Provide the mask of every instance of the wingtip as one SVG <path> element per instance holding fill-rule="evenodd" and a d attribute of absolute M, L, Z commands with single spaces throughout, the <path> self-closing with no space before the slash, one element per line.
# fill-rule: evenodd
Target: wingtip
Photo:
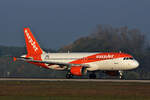
<path fill-rule="evenodd" d="M 24 31 L 25 30 L 31 29 L 28 27 L 24 27 Z"/>
<path fill-rule="evenodd" d="M 14 63 L 17 59 L 16 57 L 13 57 L 13 58 Z"/>

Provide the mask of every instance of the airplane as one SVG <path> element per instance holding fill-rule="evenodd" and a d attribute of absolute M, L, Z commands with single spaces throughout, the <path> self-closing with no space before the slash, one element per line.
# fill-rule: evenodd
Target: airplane
<path fill-rule="evenodd" d="M 87 75 L 87 72 L 88 74 L 90 79 L 95 79 L 96 77 L 96 76 L 95 72 L 100 71 L 102 71 L 107 74 L 111 76 L 119 76 L 120 79 L 124 78 L 123 77 L 123 71 L 128 70 L 134 69 L 138 67 L 139 66 L 139 62 L 133 58 L 133 56 L 129 54 L 120 52 L 102 52 L 84 53 L 46 53 L 46 52 L 42 50 L 32 33 L 30 29 L 31 28 L 26 27 L 28 28 L 24 28 L 24 32 L 25 40 L 26 44 L 27 54 L 17 58 L 18 57 L 13 57 L 14 61 L 23 61 L 48 69 L 59 70 L 63 70 L 67 71 L 66 78 L 69 79 L 74 77 L 72 76 L 78 76 Z"/>

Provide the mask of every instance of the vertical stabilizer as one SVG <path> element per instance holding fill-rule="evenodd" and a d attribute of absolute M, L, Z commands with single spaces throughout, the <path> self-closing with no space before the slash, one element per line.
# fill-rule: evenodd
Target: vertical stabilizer
<path fill-rule="evenodd" d="M 42 55 L 43 51 L 40 47 L 38 43 L 32 33 L 29 28 L 24 28 L 24 33 L 26 45 L 27 53 L 27 57 L 32 57 L 37 60 L 39 60 L 41 57 L 41 53 Z"/>

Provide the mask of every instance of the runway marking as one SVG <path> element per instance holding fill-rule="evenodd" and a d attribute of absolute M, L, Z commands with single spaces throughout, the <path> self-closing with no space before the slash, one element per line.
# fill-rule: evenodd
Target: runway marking
<path fill-rule="evenodd" d="M 29 78 L 30 79 L 24 78 L 0 78 L 0 81 L 40 81 L 55 82 L 59 81 L 64 82 L 62 81 L 66 82 L 70 82 L 68 81 L 72 82 L 70 81 L 79 82 L 119 82 L 134 83 L 150 83 L 150 80 L 120 80 L 106 79 L 38 79 L 34 78 L 36 79 L 31 78 L 33 79 Z"/>

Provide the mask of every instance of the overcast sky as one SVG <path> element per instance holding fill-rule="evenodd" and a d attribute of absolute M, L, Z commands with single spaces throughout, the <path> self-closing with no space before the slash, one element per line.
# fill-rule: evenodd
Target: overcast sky
<path fill-rule="evenodd" d="M 51 48 L 56 49 L 68 44 L 80 37 L 85 36 L 91 33 L 96 29 L 96 25 L 101 24 L 110 24 L 115 27 L 127 25 L 131 28 L 139 28 L 143 32 L 150 34 L 150 0 L 0 0 L 0 35 L 1 33 L 0 40 L 0 45 L 19 46 L 24 46 L 24 41 L 23 28 L 26 26 L 30 26 L 32 31 L 39 42 L 40 40 L 41 47 L 47 48 Z"/>

